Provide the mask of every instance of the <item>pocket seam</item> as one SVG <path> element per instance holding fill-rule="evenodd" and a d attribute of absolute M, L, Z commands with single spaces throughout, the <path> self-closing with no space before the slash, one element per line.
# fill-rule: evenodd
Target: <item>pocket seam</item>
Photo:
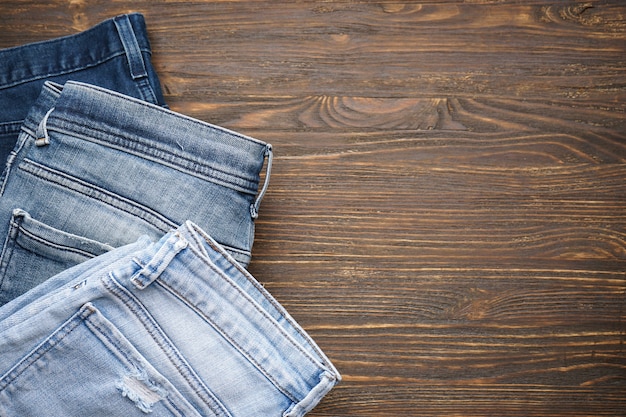
<path fill-rule="evenodd" d="M 43 165 L 28 158 L 24 158 L 17 167 L 23 172 L 33 176 L 40 180 L 49 182 L 63 188 L 79 194 L 85 197 L 96 201 L 114 209 L 122 211 L 143 221 L 152 227 L 156 228 L 160 233 L 165 233 L 172 229 L 176 229 L 179 225 L 162 214 L 143 205 L 111 192 L 100 188 L 88 182 L 71 175 Z M 240 261 L 244 261 L 239 257 L 244 257 L 245 262 L 249 262 L 251 255 L 251 251 L 219 243 L 226 249 L 236 258 Z M 254 222 L 252 222 L 250 227 L 254 227 Z"/>
<path fill-rule="evenodd" d="M 136 217 L 144 221 L 161 232 L 167 232 L 170 228 L 177 227 L 175 223 L 159 213 L 144 206 L 109 191 L 100 188 L 94 185 L 65 173 L 50 168 L 36 162 L 26 157 L 19 165 L 19 169 L 42 180 L 52 183 L 102 203 Z"/>
<path fill-rule="evenodd" d="M 14 215 L 12 215 L 9 226 L 9 230 L 5 239 L 1 254 L 0 255 L 0 297 L 5 291 L 4 285 L 5 287 L 6 272 L 14 251 L 18 232 L 19 226 Z"/>
<path fill-rule="evenodd" d="M 105 289 L 106 289 L 132 312 L 155 343 L 162 351 L 175 368 L 179 371 L 181 376 L 186 380 L 190 387 L 195 393 L 216 416 L 225 417 L 233 417 L 221 402 L 187 362 L 175 345 L 164 332 L 150 313 L 137 298 L 122 285 L 121 285 L 112 271 L 104 277 L 101 280 Z"/>
<path fill-rule="evenodd" d="M 182 417 L 187 413 L 179 406 L 183 406 L 189 411 L 195 411 L 195 415 L 200 415 L 170 381 L 151 365 L 122 333 L 91 302 L 87 302 L 49 334 L 33 349 L 27 353 L 3 375 L 0 375 L 0 392 L 5 390 L 32 366 L 36 364 L 42 357 L 52 350 L 74 331 L 82 325 L 95 340 L 102 344 L 121 366 L 129 372 L 128 376 L 133 377 L 132 372 L 148 371 L 147 379 L 155 388 L 160 390 L 164 386 L 169 388 L 160 393 L 158 399 L 154 403 L 161 401 L 166 408 Z M 140 407 L 143 412 L 150 412 L 145 410 Z"/>
<path fill-rule="evenodd" d="M 86 316 L 86 312 L 83 306 L 79 311 L 75 313 L 52 332 L 45 340 L 38 344 L 36 348 L 20 359 L 20 361 L 7 371 L 4 375 L 0 376 L 0 391 L 4 390 L 40 358 L 54 347 L 75 329 L 84 321 L 86 317 L 95 311 L 90 310 Z"/>

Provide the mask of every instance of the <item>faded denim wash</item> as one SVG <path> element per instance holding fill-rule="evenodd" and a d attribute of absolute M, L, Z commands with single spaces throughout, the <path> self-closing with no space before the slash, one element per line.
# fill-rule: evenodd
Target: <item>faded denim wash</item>
<path fill-rule="evenodd" d="M 61 273 L 0 309 L 0 416 L 79 415 L 142 416 L 149 412 L 152 416 L 299 417 L 310 411 L 340 379 L 339 373 L 315 343 L 274 298 L 216 242 L 190 221 L 153 243 L 144 237 L 133 244 L 116 249 Z"/>
<path fill-rule="evenodd" d="M 99 87 L 71 81 L 62 86 L 47 82 L 25 121 L 15 149 L 9 157 L 0 188 L 0 240 L 3 244 L 0 254 L 0 304 L 5 303 L 57 273 L 76 264 L 147 235 L 154 239 L 187 220 L 195 222 L 228 250 L 237 261 L 246 266 L 250 260 L 254 234 L 254 221 L 270 177 L 272 151 L 270 145 L 252 138 L 190 118 L 153 104 Z M 264 185 L 260 187 L 260 174 L 267 156 L 268 160 Z"/>

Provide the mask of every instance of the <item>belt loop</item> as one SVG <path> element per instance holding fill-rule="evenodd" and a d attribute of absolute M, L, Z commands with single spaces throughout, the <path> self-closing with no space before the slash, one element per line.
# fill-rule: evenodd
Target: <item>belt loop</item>
<path fill-rule="evenodd" d="M 115 17 L 114 21 L 128 61 L 132 78 L 135 79 L 145 77 L 148 75 L 137 39 L 128 15 L 125 14 Z"/>
<path fill-rule="evenodd" d="M 179 252 L 188 247 L 188 242 L 177 232 L 173 232 L 171 236 L 167 239 L 157 251 L 145 265 L 138 259 L 133 260 L 139 265 L 143 267 L 131 277 L 130 281 L 140 290 L 144 289 L 158 278 L 162 274 Z"/>
<path fill-rule="evenodd" d="M 255 219 L 258 217 L 258 213 L 261 202 L 269 185 L 270 178 L 272 166 L 273 156 L 272 145 L 267 143 L 264 154 L 264 157 L 267 157 L 267 162 L 265 178 L 263 186 L 256 199 L 254 203 L 251 205 L 250 210 L 252 218 Z"/>
<path fill-rule="evenodd" d="M 35 135 L 35 145 L 39 147 L 49 145 L 50 140 L 47 128 L 47 122 L 50 115 L 54 110 L 56 108 L 52 107 L 45 115 L 42 119 L 37 128 Z"/>

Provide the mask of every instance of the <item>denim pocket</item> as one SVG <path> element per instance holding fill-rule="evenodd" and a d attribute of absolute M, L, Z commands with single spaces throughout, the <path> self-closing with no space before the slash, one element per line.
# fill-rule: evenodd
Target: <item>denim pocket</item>
<path fill-rule="evenodd" d="M 200 415 L 168 380 L 157 371 L 101 312 L 88 302 L 4 374 L 0 378 L 0 407 L 3 416 L 75 415 L 144 416 L 149 413 L 154 416 L 196 416 Z"/>
<path fill-rule="evenodd" d="M 247 265 L 250 260 L 255 227 L 249 209 L 254 201 L 254 195 L 209 179 L 205 176 L 187 171 L 164 153 L 158 153 L 161 158 L 146 155 L 132 148 L 137 144 L 128 141 L 113 144 L 82 135 L 46 130 L 48 137 L 45 146 L 30 146 L 17 162 L 13 178 L 20 180 L 20 199 L 29 196 L 32 200 L 47 201 L 44 213 L 37 206 L 31 213 L 56 226 L 57 222 L 68 226 L 61 228 L 75 234 L 106 242 L 116 247 L 126 244 L 145 234 L 157 239 L 169 230 L 174 229 L 187 220 L 195 221 L 211 234 L 237 261 Z"/>
<path fill-rule="evenodd" d="M 89 259 L 102 254 L 112 249 L 109 245 L 61 231 L 32 218 L 26 211 L 17 208 L 12 214 L 8 232 L 0 258 L 0 303 L 4 303 L 20 295 L 41 282 L 44 279 Z"/>
<path fill-rule="evenodd" d="M 177 226 L 177 224 L 157 211 L 130 198 L 125 197 L 100 185 L 96 185 L 99 181 L 90 182 L 72 174 L 70 169 L 62 171 L 46 164 L 26 158 L 18 165 L 21 172 L 43 182 L 42 192 L 48 192 L 51 198 L 63 194 L 67 196 L 58 207 L 62 211 L 74 210 L 78 207 L 88 207 L 86 211 L 73 213 L 74 219 L 80 215 L 93 218 L 95 213 L 102 218 L 98 222 L 107 226 L 103 233 L 110 237 L 116 247 L 128 243 L 142 233 L 149 233 L 157 236 Z M 120 236 L 119 231 L 124 230 L 127 234 L 132 226 L 137 226 L 138 230 L 130 239 L 126 236 Z M 136 196 L 140 196 L 148 191 L 133 190 Z M 141 222 L 144 226 L 148 226 L 148 230 L 143 230 L 136 222 Z M 78 221 L 72 220 L 72 225 L 79 225 Z M 106 172 L 98 172 L 101 176 L 106 177 Z M 89 224 L 93 223 L 86 220 L 80 224 Z M 118 225 L 116 221 L 124 221 Z M 112 218 L 104 217 L 106 214 Z M 127 193 L 133 195 L 133 191 Z M 53 192 L 60 189 L 58 193 Z"/>

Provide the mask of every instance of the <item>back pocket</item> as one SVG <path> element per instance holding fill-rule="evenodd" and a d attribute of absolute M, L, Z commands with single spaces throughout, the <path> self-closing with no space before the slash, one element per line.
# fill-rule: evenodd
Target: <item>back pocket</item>
<path fill-rule="evenodd" d="M 46 279 L 73 266 L 113 249 L 109 245 L 58 230 L 34 219 L 25 210 L 15 209 L 12 215 L 9 231 L 0 258 L 0 305 L 13 299 L 42 282 Z"/>
<path fill-rule="evenodd" d="M 87 303 L 48 337 L 0 378 L 0 414 L 7 417 L 56 415 L 61 416 L 118 416 L 122 417 L 145 416 L 147 412 L 152 416 L 199 416 L 199 414 L 167 379 L 158 372 L 130 343 L 111 322 L 106 319 L 92 304 Z"/>

